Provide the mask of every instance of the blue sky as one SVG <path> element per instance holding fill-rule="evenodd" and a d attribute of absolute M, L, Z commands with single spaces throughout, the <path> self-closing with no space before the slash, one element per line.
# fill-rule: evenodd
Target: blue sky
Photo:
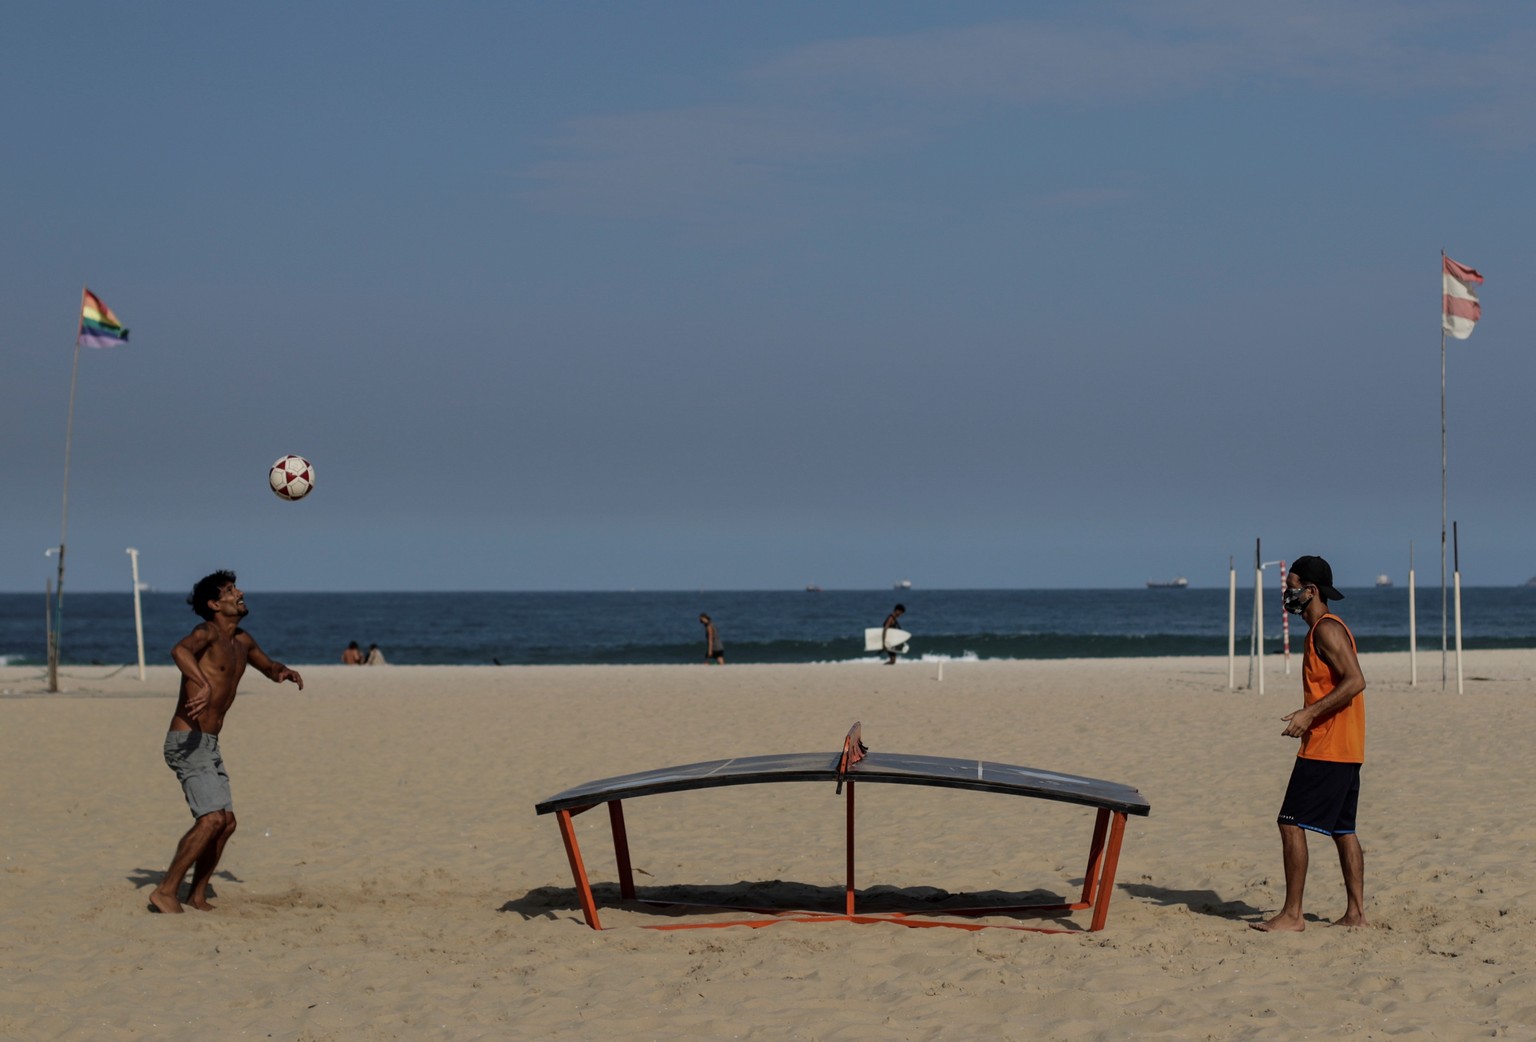
<path fill-rule="evenodd" d="M 1460 522 L 1464 582 L 1512 585 L 1535 575 L 1531 414 L 1536 10 L 1500 3 L 651 3 L 321 3 L 260 5 L 24 3 L 9 6 L 0 47 L 0 378 L 6 469 L 0 524 L 0 590 L 42 591 L 60 533 L 63 447 L 78 290 L 88 283 L 133 331 L 129 347 L 81 353 L 70 482 L 67 589 L 127 589 L 129 545 L 153 586 L 178 590 L 215 567 L 233 567 L 250 590 L 880 587 L 902 578 L 930 587 L 1130 586 L 1182 573 L 1199 586 L 1225 583 L 1228 558 L 1329 556 L 1343 585 L 1405 575 L 1412 541 L 1421 583 L 1438 583 L 1440 515 L 1439 250 L 1484 272 L 1484 318 L 1471 340 L 1449 344 L 1450 516 Z M 315 461 L 318 491 L 291 505 L 265 489 L 266 466 L 288 451 Z"/>

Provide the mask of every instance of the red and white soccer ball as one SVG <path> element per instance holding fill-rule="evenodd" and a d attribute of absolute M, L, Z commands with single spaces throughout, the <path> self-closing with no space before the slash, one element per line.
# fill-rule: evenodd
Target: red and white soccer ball
<path fill-rule="evenodd" d="M 306 459 L 297 455 L 289 454 L 278 459 L 272 466 L 269 473 L 269 484 L 274 493 L 283 499 L 292 501 L 302 499 L 312 491 L 315 483 L 315 473 L 313 465 Z"/>

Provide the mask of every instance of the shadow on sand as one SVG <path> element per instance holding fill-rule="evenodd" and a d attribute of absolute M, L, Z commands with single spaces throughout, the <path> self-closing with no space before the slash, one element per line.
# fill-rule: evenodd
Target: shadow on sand
<path fill-rule="evenodd" d="M 1117 889 L 1132 897 L 1149 901 L 1163 907 L 1182 907 L 1194 913 L 1234 921 L 1261 915 L 1263 911 L 1243 901 L 1224 901 L 1212 890 L 1180 890 L 1135 883 L 1117 885 Z"/>
<path fill-rule="evenodd" d="M 617 882 L 594 884 L 593 893 L 598 909 L 625 909 L 665 918 L 679 918 L 747 912 L 769 915 L 803 912 L 841 914 L 846 896 L 842 887 L 774 880 L 717 884 L 636 887 L 637 900 L 622 900 Z M 877 886 L 856 891 L 857 914 L 887 914 L 898 911 L 921 916 L 942 916 L 960 909 L 1070 903 L 1079 895 L 1065 896 L 1046 890 L 1011 892 L 994 890 L 955 894 L 938 888 Z M 574 887 L 545 886 L 502 904 L 498 911 L 518 914 L 526 920 L 566 918 L 571 912 L 579 922 L 582 914 Z M 1060 910 L 999 913 L 995 915 L 1064 930 L 1086 930 L 1071 920 L 1072 912 Z"/>
<path fill-rule="evenodd" d="M 136 889 L 141 890 L 157 886 L 165 873 L 164 869 L 135 868 L 130 871 L 126 878 Z M 241 883 L 245 882 L 226 870 L 219 870 L 214 873 L 213 879 L 222 879 L 235 883 Z M 216 889 L 211 882 L 206 892 L 210 898 L 217 897 Z"/>

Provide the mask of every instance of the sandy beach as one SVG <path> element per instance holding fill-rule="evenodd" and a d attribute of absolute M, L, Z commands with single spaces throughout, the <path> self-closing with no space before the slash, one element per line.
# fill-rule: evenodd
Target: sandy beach
<path fill-rule="evenodd" d="M 1227 690 L 1226 659 L 962 662 L 933 665 L 306 668 L 303 692 L 248 673 L 222 736 L 240 824 L 215 879 L 215 912 L 151 916 L 145 899 L 191 819 L 159 749 L 174 702 L 176 672 L 65 668 L 60 695 L 44 695 L 38 669 L 0 668 L 4 885 L 0 889 L 0 1037 L 34 1040 L 741 1039 L 1536 1039 L 1536 987 L 1526 943 L 1536 922 L 1531 806 L 1536 803 L 1535 651 L 1468 654 L 1465 696 L 1441 690 L 1439 651 L 1422 655 L 1415 688 L 1406 654 L 1365 656 L 1370 741 L 1360 810 L 1371 929 L 1330 928 L 1344 901 L 1332 843 L 1314 838 L 1304 934 L 1265 936 L 1246 925 L 1278 909 L 1283 891 L 1274 818 L 1295 751 L 1278 718 L 1300 704 L 1299 664 L 1267 660 L 1266 694 Z M 872 749 L 989 759 L 1130 783 L 1151 800 L 1151 816 L 1130 819 L 1106 930 L 1060 934 L 828 924 L 659 932 L 641 928 L 680 917 L 618 900 L 606 814 L 576 818 L 606 930 L 584 926 L 554 818 L 534 815 L 534 802 L 591 778 L 733 755 L 834 749 L 855 719 Z M 869 784 L 859 789 L 859 886 L 921 895 L 1076 894 L 1093 812 L 1035 799 Z M 843 873 L 842 804 L 825 785 L 739 786 L 626 803 L 637 880 L 644 893 L 724 892 L 741 900 L 839 893 Z"/>

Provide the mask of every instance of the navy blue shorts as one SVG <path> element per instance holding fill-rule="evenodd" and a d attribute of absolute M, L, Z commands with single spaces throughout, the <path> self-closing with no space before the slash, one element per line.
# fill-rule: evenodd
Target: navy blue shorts
<path fill-rule="evenodd" d="M 1326 761 L 1297 757 L 1278 818 L 1278 823 L 1332 836 L 1352 834 L 1356 831 L 1356 817 L 1360 787 L 1361 764 Z"/>

